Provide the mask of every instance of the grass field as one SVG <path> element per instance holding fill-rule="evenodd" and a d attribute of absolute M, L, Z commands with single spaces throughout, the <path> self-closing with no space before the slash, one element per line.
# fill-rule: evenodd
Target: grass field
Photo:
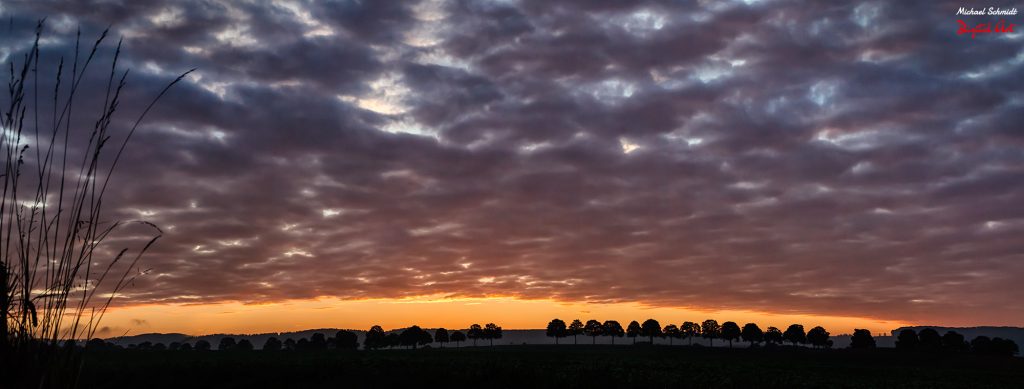
<path fill-rule="evenodd" d="M 803 388 L 826 387 L 869 388 L 905 387 L 920 388 L 949 388 L 962 387 L 1007 388 L 1024 386 L 1024 359 L 952 354 L 924 354 L 900 352 L 892 349 L 860 350 L 766 349 L 728 349 L 692 347 L 652 347 L 564 346 L 511 346 L 447 349 L 299 352 L 190 352 L 125 350 L 96 352 L 89 355 L 83 371 L 83 386 L 87 388 L 139 387 L 154 388 L 212 387 L 223 388 L 285 387 L 290 388 L 389 387 L 449 387 L 566 388 L 643 387 L 666 388 L 704 387 L 731 388 Z"/>

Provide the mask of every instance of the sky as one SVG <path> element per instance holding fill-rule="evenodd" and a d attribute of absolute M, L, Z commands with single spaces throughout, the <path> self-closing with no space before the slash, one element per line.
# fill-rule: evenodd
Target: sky
<path fill-rule="evenodd" d="M 1024 232 L 1024 47 L 1021 33 L 958 34 L 958 21 L 1022 23 L 1022 16 L 957 16 L 957 8 L 978 2 L 934 1 L 891 2 L 520 0 L 438 1 L 43 1 L 0 2 L 7 32 L 0 40 L 0 60 L 16 60 L 28 46 L 36 19 L 46 16 L 42 69 L 55 69 L 57 56 L 73 53 L 77 27 L 87 44 L 112 25 L 107 50 L 123 38 L 119 67 L 131 68 L 119 123 L 123 128 L 166 83 L 193 67 L 197 69 L 165 96 L 133 137 L 103 205 L 110 220 L 147 220 L 165 233 L 143 260 L 142 273 L 117 301 L 105 321 L 106 333 L 282 331 L 318 327 L 368 328 L 371 324 L 465 327 L 471 322 L 496 322 L 508 328 L 541 328 L 552 316 L 628 320 L 698 320 L 827 323 L 839 333 L 862 327 L 884 332 L 900 324 L 1023 325 Z M 142 233 L 128 229 L 111 238 L 109 244 L 136 245 Z M 85 85 L 102 85 L 108 75 L 98 71 Z M 1013 3 L 994 1 L 986 6 L 1014 7 Z M 109 49 L 96 61 L 110 63 Z"/>

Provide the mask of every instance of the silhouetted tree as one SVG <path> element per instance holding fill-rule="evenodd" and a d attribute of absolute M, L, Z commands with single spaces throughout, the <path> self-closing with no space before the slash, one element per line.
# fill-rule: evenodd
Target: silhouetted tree
<path fill-rule="evenodd" d="M 395 332 L 389 332 L 385 337 L 385 341 L 386 347 L 390 348 L 399 347 L 401 344 L 401 338 L 399 333 Z"/>
<path fill-rule="evenodd" d="M 764 334 L 757 324 L 753 323 L 746 323 L 741 330 L 741 336 L 743 340 L 749 342 L 751 347 L 753 347 L 755 343 L 760 343 L 764 338 Z"/>
<path fill-rule="evenodd" d="M 181 347 L 178 349 L 181 351 L 192 351 L 193 349 L 192 345 L 188 343 L 182 343 Z"/>
<path fill-rule="evenodd" d="M 265 342 L 261 349 L 264 351 L 278 351 L 282 349 L 282 344 L 278 338 L 274 337 L 269 337 Z"/>
<path fill-rule="evenodd" d="M 467 337 L 473 340 L 473 344 L 474 348 L 477 345 L 476 340 L 484 337 L 483 328 L 478 324 L 472 324 L 467 332 Z"/>
<path fill-rule="evenodd" d="M 729 342 L 729 347 L 732 348 L 733 342 L 739 340 L 741 335 L 741 330 L 737 323 L 731 321 L 727 321 L 722 324 L 721 329 L 721 337 Z"/>
<path fill-rule="evenodd" d="M 305 338 L 301 338 L 296 342 L 295 346 L 295 350 L 298 351 L 309 351 L 311 348 L 309 339 Z"/>
<path fill-rule="evenodd" d="M 938 352 L 942 347 L 942 339 L 939 333 L 935 330 L 931 328 L 923 328 L 918 334 L 918 349 L 930 352 Z"/>
<path fill-rule="evenodd" d="M 219 340 L 218 350 L 221 351 L 229 350 L 236 346 L 236 340 L 232 337 L 224 337 Z"/>
<path fill-rule="evenodd" d="M 783 338 L 787 341 L 791 342 L 792 345 L 803 344 L 807 342 L 806 334 L 803 326 L 799 324 L 791 324 L 783 334 Z"/>
<path fill-rule="evenodd" d="M 649 337 L 650 344 L 653 344 L 653 337 L 663 337 L 662 329 L 660 324 L 657 320 L 653 319 L 647 319 L 641 326 L 641 335 Z"/>
<path fill-rule="evenodd" d="M 310 339 L 309 348 L 311 350 L 327 350 L 327 341 L 324 333 L 313 333 Z"/>
<path fill-rule="evenodd" d="M 418 326 L 414 325 L 404 330 L 403 330 L 399 336 L 401 345 L 415 349 L 419 345 L 425 345 L 433 342 L 433 340 L 429 333 Z"/>
<path fill-rule="evenodd" d="M 158 342 L 158 343 L 154 344 L 152 348 L 153 350 L 158 351 L 162 351 L 166 350 L 166 346 L 162 343 Z M 73 341 L 70 340 L 65 342 L 64 347 L 65 345 L 65 349 L 73 349 L 74 345 Z M 70 342 L 72 343 L 67 343 Z"/>
<path fill-rule="evenodd" d="M 641 335 L 642 331 L 641 325 L 635 320 L 629 323 L 626 330 L 626 336 L 632 338 L 634 345 L 636 342 L 636 338 Z"/>
<path fill-rule="evenodd" d="M 670 345 L 674 345 L 674 339 L 681 337 L 681 331 L 675 324 L 669 324 L 664 327 L 663 332 L 664 336 L 670 340 Z"/>
<path fill-rule="evenodd" d="M 435 342 L 441 343 L 441 348 L 443 348 L 445 343 L 449 342 L 449 335 L 448 331 L 444 328 L 438 328 L 435 332 L 434 338 Z"/>
<path fill-rule="evenodd" d="M 807 341 L 815 348 L 827 348 L 831 346 L 832 342 L 829 338 L 830 337 L 830 333 L 820 326 L 816 326 L 806 333 L 806 337 Z"/>
<path fill-rule="evenodd" d="M 484 326 L 483 333 L 483 337 L 489 340 L 490 346 L 493 346 L 493 340 L 502 338 L 503 335 L 502 328 L 494 323 L 489 323 Z"/>
<path fill-rule="evenodd" d="M 373 350 L 382 348 L 386 346 L 386 334 L 383 330 L 379 325 L 374 325 L 366 334 L 364 341 L 364 349 L 369 350 Z"/>
<path fill-rule="evenodd" d="M 235 345 L 234 350 L 243 351 L 252 351 L 254 348 L 253 344 L 248 340 L 246 339 L 242 339 Z"/>
<path fill-rule="evenodd" d="M 766 344 L 774 345 L 777 344 L 782 344 L 783 340 L 783 332 L 778 328 L 773 326 L 769 326 L 765 332 L 765 337 L 764 337 Z"/>
<path fill-rule="evenodd" d="M 578 319 L 572 321 L 567 328 L 566 335 L 574 337 L 574 345 L 577 344 L 577 336 L 583 333 L 584 324 Z"/>
<path fill-rule="evenodd" d="M 466 340 L 466 336 L 460 331 L 455 331 L 451 333 L 450 338 L 451 341 L 456 343 L 458 349 L 458 347 L 461 342 Z"/>
<path fill-rule="evenodd" d="M 583 329 L 583 333 L 587 336 L 592 337 L 592 344 L 596 344 L 596 337 L 603 335 L 603 326 L 599 321 L 591 319 L 586 322 Z"/>
<path fill-rule="evenodd" d="M 990 342 L 992 354 L 999 356 L 1011 357 L 1019 353 L 1019 346 L 1013 340 L 996 337 L 992 339 L 991 344 Z"/>
<path fill-rule="evenodd" d="M 614 346 L 615 338 L 618 337 L 624 337 L 624 331 L 620 323 L 614 320 L 607 320 L 602 325 L 602 336 L 607 336 L 611 337 L 611 342 Z"/>
<path fill-rule="evenodd" d="M 171 351 L 176 351 L 180 350 L 181 346 L 181 343 L 176 341 L 172 342 L 171 341 L 168 345 L 168 350 Z"/>
<path fill-rule="evenodd" d="M 557 318 L 550 321 L 547 326 L 546 331 L 546 336 L 555 338 L 555 343 L 558 344 L 559 338 L 566 336 L 566 326 L 565 322 Z"/>
<path fill-rule="evenodd" d="M 914 330 L 910 329 L 904 329 L 897 335 L 897 339 L 895 345 L 897 349 L 908 350 L 913 350 L 917 349 L 918 345 L 918 338 L 917 334 Z"/>
<path fill-rule="evenodd" d="M 700 325 L 694 322 L 687 321 L 681 324 L 680 330 L 683 337 L 689 339 L 689 345 L 692 346 L 693 338 L 701 334 L 701 330 Z"/>
<path fill-rule="evenodd" d="M 850 348 L 859 349 L 876 348 L 876 343 L 874 339 L 869 330 L 865 329 L 855 329 L 851 338 Z"/>
<path fill-rule="evenodd" d="M 996 337 L 991 339 L 986 336 L 978 336 L 970 342 L 972 352 L 981 355 L 1005 356 L 1009 357 L 1019 353 L 1019 346 L 1012 340 Z"/>
<path fill-rule="evenodd" d="M 701 336 L 704 338 L 709 339 L 709 345 L 713 347 L 713 340 L 721 335 L 721 328 L 717 321 L 713 319 L 709 319 L 704 321 L 701 325 Z"/>
<path fill-rule="evenodd" d="M 965 351 L 969 348 L 969 344 L 965 342 L 964 336 L 960 334 L 955 331 L 949 331 L 944 334 L 942 338 L 942 342 L 943 348 L 950 351 L 959 352 Z"/>
<path fill-rule="evenodd" d="M 287 351 L 295 351 L 297 348 L 297 342 L 293 339 L 291 338 L 287 338 L 283 343 L 283 349 Z"/>
<path fill-rule="evenodd" d="M 336 334 L 333 340 L 334 345 L 335 349 L 344 350 L 354 350 L 358 348 L 358 337 L 354 332 L 343 330 L 339 330 Z"/>
<path fill-rule="evenodd" d="M 143 342 L 142 342 L 136 346 L 136 349 L 141 350 L 151 350 L 153 346 L 151 341 L 145 341 Z"/>
<path fill-rule="evenodd" d="M 85 348 L 88 350 L 99 350 L 108 349 L 105 341 L 101 339 L 97 338 L 93 338 L 86 342 Z M 4 334 L 0 334 L 0 336 L 5 336 Z"/>

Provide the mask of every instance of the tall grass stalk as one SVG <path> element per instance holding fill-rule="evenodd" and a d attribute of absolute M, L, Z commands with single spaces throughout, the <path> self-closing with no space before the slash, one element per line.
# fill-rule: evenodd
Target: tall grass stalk
<path fill-rule="evenodd" d="M 106 310 L 122 290 L 138 276 L 140 259 L 162 235 L 160 228 L 148 222 L 103 220 L 104 195 L 115 185 L 110 179 L 137 127 L 157 101 L 189 71 L 172 81 L 150 102 L 129 127 L 114 121 L 129 71 L 118 69 L 122 43 L 107 48 L 108 30 L 103 31 L 87 51 L 81 51 L 81 32 L 76 33 L 74 54 L 68 58 L 42 58 L 40 44 L 44 24 L 41 20 L 36 27 L 34 44 L 23 56 L 10 55 L 7 101 L 2 103 L 2 133 L 0 139 L 3 166 L 0 205 L 0 366 L 4 372 L 0 387 L 74 387 L 82 361 L 72 342 L 93 337 Z M 149 239 L 136 248 L 116 247 L 104 243 L 117 229 L 138 222 L 152 230 Z M 103 50 L 114 50 L 104 90 L 86 90 L 87 79 Z M 84 98 L 91 107 L 90 118 L 75 110 Z M 40 85 L 55 85 L 51 90 L 41 90 Z M 51 73 L 42 68 L 48 65 L 55 69 Z M 52 111 L 41 105 L 52 103 Z M 117 135 L 117 127 L 126 127 Z"/>

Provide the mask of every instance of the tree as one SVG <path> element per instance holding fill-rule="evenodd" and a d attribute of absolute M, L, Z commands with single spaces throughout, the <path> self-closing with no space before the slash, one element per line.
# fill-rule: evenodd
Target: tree
<path fill-rule="evenodd" d="M 236 340 L 232 337 L 222 337 L 219 342 L 218 349 L 220 351 L 230 350 L 236 346 Z"/>
<path fill-rule="evenodd" d="M 713 347 L 713 340 L 721 335 L 721 328 L 717 321 L 713 319 L 709 319 L 704 321 L 701 325 L 701 336 L 704 338 L 709 339 L 709 345 Z"/>
<path fill-rule="evenodd" d="M 918 338 L 917 334 L 914 330 L 910 329 L 904 329 L 897 335 L 897 339 L 895 345 L 897 349 L 908 350 L 913 350 L 917 349 L 918 343 Z"/>
<path fill-rule="evenodd" d="M 435 331 L 434 338 L 435 342 L 441 343 L 441 348 L 443 348 L 445 343 L 449 342 L 449 335 L 448 331 L 444 328 L 439 328 Z"/>
<path fill-rule="evenodd" d="M 309 346 L 309 350 L 327 350 L 327 341 L 325 335 L 322 333 L 313 333 L 310 339 Z"/>
<path fill-rule="evenodd" d="M 465 334 L 460 331 L 455 331 L 451 333 L 450 338 L 451 341 L 456 343 L 458 349 L 460 342 L 467 340 Z"/>
<path fill-rule="evenodd" d="M 266 351 L 278 351 L 282 349 L 282 344 L 280 340 L 275 337 L 269 337 L 265 342 L 261 349 L 261 350 Z"/>
<path fill-rule="evenodd" d="M 1019 353 L 1019 347 L 1013 340 L 997 337 L 989 339 L 987 336 L 979 336 L 971 341 L 971 348 L 973 353 L 984 355 L 1011 357 Z"/>
<path fill-rule="evenodd" d="M 354 350 L 358 348 L 358 338 L 356 334 L 350 331 L 343 330 L 339 330 L 336 334 L 333 340 L 335 349 L 342 350 Z"/>
<path fill-rule="evenodd" d="M 692 346 L 693 338 L 701 334 L 701 330 L 700 325 L 694 322 L 687 321 L 681 324 L 680 330 L 683 337 L 689 339 L 689 345 Z"/>
<path fill-rule="evenodd" d="M 996 337 L 991 340 L 991 354 L 998 356 L 1011 357 L 1019 353 L 1019 347 L 1013 340 Z"/>
<path fill-rule="evenodd" d="M 290 351 L 295 351 L 297 348 L 297 343 L 294 339 L 290 338 L 287 338 L 283 343 L 283 350 Z"/>
<path fill-rule="evenodd" d="M 829 339 L 830 333 L 820 326 L 816 326 L 807 332 L 806 339 L 813 347 L 818 348 L 825 348 L 830 347 L 832 343 Z"/>
<path fill-rule="evenodd" d="M 624 336 L 624 331 L 620 323 L 614 320 L 608 320 L 603 323 L 601 331 L 603 336 L 607 336 L 611 337 L 612 343 L 614 346 L 615 338 Z"/>
<path fill-rule="evenodd" d="M 166 350 L 166 347 L 163 343 L 159 342 L 155 344 L 154 344 L 152 349 L 158 351 L 162 351 Z M 75 347 L 74 346 L 74 341 L 70 340 L 69 340 L 64 343 L 64 346 L 66 349 Z M 250 346 L 251 348 L 251 343 Z"/>
<path fill-rule="evenodd" d="M 851 338 L 851 343 L 849 347 L 855 349 L 867 349 L 876 347 L 876 343 L 874 339 L 869 330 L 865 329 L 855 329 L 853 334 Z"/>
<path fill-rule="evenodd" d="M 242 339 L 235 345 L 234 350 L 243 351 L 252 351 L 254 348 L 253 344 L 247 339 Z"/>
<path fill-rule="evenodd" d="M 491 346 L 493 346 L 493 340 L 502 338 L 503 335 L 502 328 L 494 323 L 489 323 L 484 326 L 483 333 L 483 337 L 489 340 Z"/>
<path fill-rule="evenodd" d="M 364 348 L 367 350 L 373 350 L 382 348 L 386 346 L 386 335 L 382 328 L 378 325 L 374 325 L 366 334 L 364 341 Z"/>
<path fill-rule="evenodd" d="M 400 345 L 416 349 L 418 345 L 425 345 L 433 342 L 433 339 L 429 333 L 418 326 L 414 325 L 404 330 L 403 330 L 399 336 Z"/>
<path fill-rule="evenodd" d="M 567 328 L 567 332 L 566 332 L 568 336 L 572 336 L 574 339 L 574 344 L 578 344 L 577 341 L 577 336 L 583 333 L 584 324 L 578 319 L 575 319 Z"/>
<path fill-rule="evenodd" d="M 741 334 L 741 330 L 737 323 L 730 321 L 724 322 L 721 327 L 721 337 L 729 342 L 729 347 L 732 348 L 733 342 L 740 339 Z"/>
<path fill-rule="evenodd" d="M 557 318 L 550 321 L 547 326 L 546 331 L 546 336 L 555 338 L 555 344 L 558 345 L 558 339 L 565 336 L 567 331 L 565 322 Z"/>
<path fill-rule="evenodd" d="M 947 331 L 942 337 L 942 342 L 943 348 L 950 351 L 959 352 L 965 351 L 969 348 L 969 344 L 965 342 L 964 336 L 955 331 Z"/>
<path fill-rule="evenodd" d="M 774 345 L 777 344 L 782 344 L 783 340 L 783 334 L 781 330 L 773 326 L 769 326 L 765 332 L 765 336 L 764 337 L 766 344 Z"/>
<path fill-rule="evenodd" d="M 592 337 L 592 344 L 596 344 L 596 337 L 603 335 L 603 326 L 599 321 L 591 319 L 586 322 L 582 331 L 586 336 Z"/>
<path fill-rule="evenodd" d="M 172 342 L 171 341 L 168 345 L 168 350 L 172 351 L 176 351 L 180 350 L 181 346 L 181 343 L 176 341 Z"/>
<path fill-rule="evenodd" d="M 400 334 L 396 332 L 389 332 L 385 337 L 385 343 L 386 347 L 391 348 L 397 347 L 401 345 L 401 341 Z"/>
<path fill-rule="evenodd" d="M 673 345 L 673 340 L 681 337 L 681 331 L 675 324 L 669 324 L 664 327 L 663 332 L 665 337 L 667 337 L 670 341 L 670 345 Z"/>
<path fill-rule="evenodd" d="M 939 333 L 935 330 L 931 328 L 923 328 L 918 334 L 918 348 L 925 351 L 934 352 L 941 350 L 942 346 L 942 339 Z"/>
<path fill-rule="evenodd" d="M 306 338 L 300 338 L 295 344 L 295 350 L 298 351 L 309 351 L 310 349 L 310 341 Z"/>
<path fill-rule="evenodd" d="M 753 323 L 748 323 L 743 326 L 741 332 L 741 336 L 743 340 L 749 342 L 752 348 L 756 343 L 760 343 L 764 338 L 764 334 L 757 324 Z"/>
<path fill-rule="evenodd" d="M 795 346 L 797 344 L 803 344 L 807 342 L 807 339 L 805 331 L 802 325 L 798 324 L 791 324 L 783 334 L 783 339 L 790 342 Z"/>
<path fill-rule="evenodd" d="M 641 326 L 641 335 L 649 337 L 649 341 L 653 346 L 653 337 L 663 337 L 662 329 L 660 324 L 657 320 L 653 319 L 647 319 Z"/>
<path fill-rule="evenodd" d="M 483 328 L 478 324 L 472 324 L 467 332 L 467 337 L 473 340 L 473 345 L 475 348 L 477 339 L 480 339 L 484 337 Z"/>
<path fill-rule="evenodd" d="M 184 352 L 192 351 L 193 349 L 192 345 L 188 343 L 182 343 L 181 347 L 178 349 L 181 351 L 186 351 Z"/>
<path fill-rule="evenodd" d="M 636 337 L 640 336 L 642 332 L 642 328 L 638 322 L 634 320 L 629 323 L 626 330 L 626 336 L 633 339 L 633 344 L 637 343 L 636 342 Z"/>

